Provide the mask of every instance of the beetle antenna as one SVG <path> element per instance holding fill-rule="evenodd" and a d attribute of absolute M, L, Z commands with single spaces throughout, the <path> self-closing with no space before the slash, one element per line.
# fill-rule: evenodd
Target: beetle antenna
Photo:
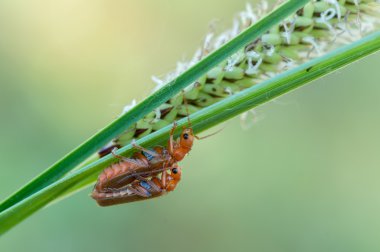
<path fill-rule="evenodd" d="M 200 137 L 196 135 L 193 136 L 198 140 L 202 140 L 211 136 L 215 135 L 219 133 L 226 128 L 224 127 L 218 130 L 217 131 L 205 136 L 201 137 Z"/>

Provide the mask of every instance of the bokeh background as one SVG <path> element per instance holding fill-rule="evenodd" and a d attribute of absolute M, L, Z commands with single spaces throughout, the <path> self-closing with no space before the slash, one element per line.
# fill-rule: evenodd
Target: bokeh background
<path fill-rule="evenodd" d="M 380 86 L 379 55 L 373 55 L 340 71 L 284 96 L 257 109 L 258 121 L 250 130 L 242 130 L 239 119 L 231 120 L 222 133 L 201 142 L 196 142 L 193 150 L 182 164 L 184 168 L 183 180 L 176 191 L 161 199 L 100 209 L 89 196 L 90 188 L 40 211 L 1 237 L 0 251 L 63 251 L 258 251 L 263 252 L 380 251 L 380 154 Z M 227 27 L 236 13 L 244 8 L 246 0 L 223 1 L 121 0 L 70 0 L 60 1 L 38 0 L 1 0 L 0 8 L 0 200 L 6 197 L 116 117 L 124 105 L 135 99 L 142 100 L 154 86 L 150 80 L 151 74 L 161 76 L 173 68 L 177 60 L 190 57 L 201 42 L 211 21 L 217 19 L 220 27 Z"/>

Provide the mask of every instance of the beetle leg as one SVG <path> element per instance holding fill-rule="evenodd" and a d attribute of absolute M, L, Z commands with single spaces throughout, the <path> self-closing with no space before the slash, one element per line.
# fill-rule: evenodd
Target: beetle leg
<path fill-rule="evenodd" d="M 146 198 L 150 197 L 151 195 L 150 193 L 140 186 L 136 186 L 136 189 L 130 186 L 127 186 L 126 188 L 135 194 L 140 196 Z"/>
<path fill-rule="evenodd" d="M 166 170 L 162 172 L 161 179 L 162 188 L 164 188 L 161 190 L 166 191 L 166 184 L 167 176 L 167 172 Z M 166 164 L 162 165 L 165 167 L 168 165 Z"/>
<path fill-rule="evenodd" d="M 149 179 L 146 178 L 139 175 L 136 175 L 135 178 L 139 180 L 143 181 L 147 183 L 153 188 L 155 192 L 160 192 L 161 190 L 154 182 Z"/>
<path fill-rule="evenodd" d="M 155 193 L 156 192 L 160 192 L 163 190 L 161 188 L 156 185 L 153 181 L 149 180 L 146 182 L 151 186 Z"/>
<path fill-rule="evenodd" d="M 144 164 L 144 163 L 138 160 L 129 158 L 116 154 L 116 152 L 118 149 L 119 148 L 114 148 L 111 152 L 111 153 L 114 157 L 126 162 L 132 163 L 139 166 L 143 166 Z"/>
<path fill-rule="evenodd" d="M 175 120 L 173 123 L 173 126 L 170 132 L 170 136 L 168 146 L 168 151 L 170 155 L 172 155 L 174 151 L 174 143 L 175 145 L 174 138 L 174 132 L 177 127 L 177 124 Z"/>
<path fill-rule="evenodd" d="M 167 171 L 163 172 L 161 178 L 161 182 L 163 186 L 163 190 L 166 190 L 166 182 L 167 172 L 165 172 Z"/>
<path fill-rule="evenodd" d="M 135 139 L 133 139 L 131 143 L 131 144 L 134 148 L 147 153 L 155 157 L 161 157 L 161 155 L 156 152 L 153 151 L 145 148 L 141 146 L 136 143 Z"/>
<path fill-rule="evenodd" d="M 116 147 L 112 149 L 111 153 L 114 157 L 124 161 L 129 161 L 129 159 L 123 156 L 116 154 L 116 151 L 119 149 Z"/>

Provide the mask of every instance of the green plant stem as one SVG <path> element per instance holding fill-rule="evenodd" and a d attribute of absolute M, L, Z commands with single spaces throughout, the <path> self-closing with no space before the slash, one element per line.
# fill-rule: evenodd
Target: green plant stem
<path fill-rule="evenodd" d="M 376 32 L 350 45 L 343 47 L 295 68 L 229 97 L 221 101 L 199 111 L 191 115 L 191 119 L 194 131 L 198 133 L 227 120 L 241 113 L 277 97 L 327 74 L 363 57 L 380 50 L 380 32 Z M 50 203 L 54 200 L 67 194 L 85 187 L 94 182 L 99 172 L 112 163 L 116 161 L 111 155 L 109 155 L 76 171 L 36 193 L 6 210 L 0 214 L 0 234 L 2 234 L 42 207 Z M 171 126 L 168 126 L 139 140 L 138 143 L 144 146 L 150 146 L 166 142 Z M 133 151 L 132 146 L 128 145 L 118 151 L 119 154 L 128 155 Z M 187 120 L 183 119 L 178 122 L 179 128 L 187 124 Z"/>
<path fill-rule="evenodd" d="M 129 127 L 189 85 L 234 53 L 256 39 L 275 25 L 305 5 L 310 0 L 289 0 L 264 18 L 246 30 L 214 52 L 209 55 L 191 68 L 137 105 L 127 113 L 117 119 L 103 129 L 67 155 L 42 173 L 27 184 L 0 204 L 0 212 L 21 201 L 36 192 L 58 180 L 85 160 L 91 155 L 107 144 L 111 140 L 119 135 Z"/>

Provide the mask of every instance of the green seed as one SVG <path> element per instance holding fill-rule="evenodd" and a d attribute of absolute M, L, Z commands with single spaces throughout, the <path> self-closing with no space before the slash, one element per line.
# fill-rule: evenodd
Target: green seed
<path fill-rule="evenodd" d="M 152 128 L 155 132 L 156 131 L 170 124 L 170 122 L 165 120 L 160 120 L 154 124 Z"/>
<path fill-rule="evenodd" d="M 208 79 L 212 79 L 214 80 L 223 78 L 223 76 L 224 72 L 222 67 L 221 66 L 217 66 L 219 67 L 216 67 L 211 70 L 207 73 L 207 77 Z"/>
<path fill-rule="evenodd" d="M 315 2 L 314 5 L 314 12 L 316 13 L 320 13 L 324 12 L 330 8 L 331 8 L 330 4 L 329 4 L 326 2 L 321 1 L 319 2 Z"/>
<path fill-rule="evenodd" d="M 308 5 L 307 3 L 303 9 L 303 16 L 307 18 L 312 18 L 314 14 L 315 8 L 313 3 L 308 3 Z"/>
<path fill-rule="evenodd" d="M 280 45 L 282 42 L 281 36 L 279 34 L 269 33 L 271 34 L 266 34 L 262 36 L 262 40 L 264 44 L 273 45 Z"/>
<path fill-rule="evenodd" d="M 177 108 L 177 111 L 179 115 L 183 116 L 187 116 L 188 114 L 192 114 L 198 111 L 200 108 L 195 106 L 191 104 L 188 104 L 187 107 L 187 109 L 185 105 L 183 105 Z"/>
<path fill-rule="evenodd" d="M 204 92 L 211 95 L 220 97 L 224 97 L 228 96 L 228 92 L 227 94 L 225 90 L 219 83 L 219 85 L 215 84 L 206 84 L 203 89 L 203 93 Z"/>
<path fill-rule="evenodd" d="M 233 80 L 237 80 L 243 78 L 244 76 L 244 69 L 243 69 L 239 67 L 233 67 L 233 68 L 229 70 L 224 72 L 224 78 Z"/>
<path fill-rule="evenodd" d="M 300 16 L 302 17 L 298 17 L 295 22 L 295 26 L 298 27 L 306 27 L 310 26 L 314 24 L 314 20 L 310 18 L 304 17 Z"/>
<path fill-rule="evenodd" d="M 282 57 L 278 54 L 276 53 L 271 54 L 273 55 L 265 55 L 264 57 L 264 61 L 265 63 L 274 64 L 278 64 L 281 60 L 282 62 Z"/>
<path fill-rule="evenodd" d="M 195 102 L 196 105 L 202 107 L 206 107 L 211 105 L 218 101 L 217 100 L 217 99 L 208 94 L 201 92 L 200 91 L 198 99 Z"/>

